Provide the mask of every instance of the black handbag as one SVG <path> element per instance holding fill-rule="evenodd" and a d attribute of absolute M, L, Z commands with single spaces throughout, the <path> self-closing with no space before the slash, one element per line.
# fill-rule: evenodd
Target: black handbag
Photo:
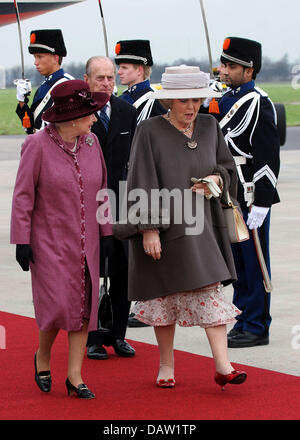
<path fill-rule="evenodd" d="M 111 300 L 110 296 L 108 292 L 107 282 L 108 278 L 108 257 L 105 260 L 105 271 L 103 284 L 100 287 L 99 297 L 98 320 L 98 329 L 102 332 L 109 332 L 112 330 L 113 320 L 113 314 Z"/>

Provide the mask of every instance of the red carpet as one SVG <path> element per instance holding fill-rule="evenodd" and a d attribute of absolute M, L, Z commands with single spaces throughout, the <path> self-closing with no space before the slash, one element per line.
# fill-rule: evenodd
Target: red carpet
<path fill-rule="evenodd" d="M 214 367 L 212 359 L 180 351 L 175 351 L 176 373 L 176 389 L 159 389 L 154 385 L 157 369 L 158 354 L 157 348 L 152 345 L 132 341 L 137 353 L 135 357 L 130 359 L 119 358 L 109 347 L 110 360 L 101 361 L 84 360 L 83 375 L 86 382 L 96 395 L 97 399 L 86 401 L 67 397 L 64 383 L 67 370 L 67 339 L 66 332 L 61 332 L 54 345 L 51 368 L 53 381 L 51 394 L 44 394 L 38 389 L 34 381 L 33 357 L 37 346 L 37 327 L 33 319 L 6 313 L 0 311 L 0 325 L 6 328 L 6 349 L 0 349 L 0 420 L 231 420 L 299 420 L 300 394 L 300 381 L 299 377 L 246 366 L 249 379 L 241 386 L 227 386 L 224 393 L 213 381 Z"/>

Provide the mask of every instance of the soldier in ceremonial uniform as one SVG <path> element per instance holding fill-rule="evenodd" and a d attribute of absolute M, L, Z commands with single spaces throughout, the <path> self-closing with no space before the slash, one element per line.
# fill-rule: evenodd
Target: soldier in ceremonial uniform
<path fill-rule="evenodd" d="M 61 29 L 45 29 L 43 30 L 35 30 L 30 33 L 30 43 L 28 49 L 30 53 L 34 55 L 34 64 L 39 73 L 45 77 L 44 81 L 35 93 L 31 106 L 28 105 L 28 93 L 31 89 L 30 81 L 21 79 L 17 81 L 17 95 L 18 104 L 16 112 L 22 122 L 27 134 L 31 134 L 38 130 L 44 128 L 45 123 L 42 119 L 42 115 L 46 109 L 52 106 L 52 101 L 50 93 L 54 86 L 62 82 L 74 78 L 65 73 L 61 66 L 63 57 L 65 57 L 67 53 Z"/>
<path fill-rule="evenodd" d="M 250 240 L 232 245 L 238 278 L 234 286 L 234 293 L 233 302 L 243 313 L 237 317 L 237 322 L 228 335 L 228 346 L 237 348 L 269 344 L 269 329 L 271 321 L 270 310 L 270 293 L 266 291 L 253 237 L 252 230 L 257 229 L 268 273 L 270 277 L 269 239 L 270 217 L 270 209 L 273 204 L 279 202 L 279 198 L 276 188 L 280 162 L 279 157 L 280 142 L 276 122 L 276 113 L 272 102 L 264 91 L 256 87 L 254 81 L 261 68 L 261 44 L 255 41 L 234 37 L 229 37 L 224 40 L 220 71 L 221 77 L 230 90 L 219 100 L 220 118 L 220 123 L 226 142 L 235 160 L 239 177 L 238 194 L 238 200 L 243 211 L 244 217 L 250 231 Z"/>
<path fill-rule="evenodd" d="M 146 93 L 154 91 L 153 90 L 150 85 L 151 68 L 153 62 L 149 40 L 126 40 L 122 41 L 118 41 L 115 48 L 116 55 L 115 60 L 116 63 L 119 67 L 118 72 L 122 86 L 127 84 L 128 88 L 121 96 L 121 98 L 132 104 L 137 108 L 138 114 L 138 123 L 142 120 L 166 113 L 166 109 L 162 106 L 158 100 L 146 99 Z"/>

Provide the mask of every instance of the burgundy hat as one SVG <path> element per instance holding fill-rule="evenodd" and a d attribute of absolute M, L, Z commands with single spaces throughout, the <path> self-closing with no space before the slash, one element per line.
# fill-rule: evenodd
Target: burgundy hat
<path fill-rule="evenodd" d="M 61 83 L 54 87 L 51 93 L 51 97 L 54 104 L 42 114 L 42 119 L 48 122 L 64 122 L 87 116 L 96 112 L 102 108 L 108 101 L 110 97 L 109 95 L 103 92 L 99 92 L 91 93 L 88 85 L 84 80 L 68 80 Z"/>

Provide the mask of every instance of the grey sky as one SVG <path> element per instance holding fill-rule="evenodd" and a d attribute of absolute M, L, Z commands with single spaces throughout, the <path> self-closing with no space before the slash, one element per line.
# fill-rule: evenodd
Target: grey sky
<path fill-rule="evenodd" d="M 207 58 L 206 40 L 201 15 L 199 0 L 102 0 L 108 35 L 110 56 L 113 56 L 116 41 L 124 39 L 150 39 L 154 62 L 168 64 L 179 58 Z M 219 57 L 223 41 L 226 36 L 239 36 L 258 40 L 262 43 L 264 56 L 277 60 L 287 53 L 291 62 L 300 62 L 299 32 L 300 0 L 204 0 L 211 43 L 213 60 Z M 46 28 L 62 28 L 68 52 L 66 62 L 84 62 L 91 56 L 98 54 L 105 54 L 98 0 L 87 0 L 81 4 L 75 5 L 34 18 L 22 21 L 22 31 L 25 61 L 25 66 L 32 66 L 33 60 L 27 49 L 31 30 Z M 1 49 L 0 54 L 0 66 L 9 67 L 20 65 L 19 43 L 16 23 L 0 28 Z"/>

